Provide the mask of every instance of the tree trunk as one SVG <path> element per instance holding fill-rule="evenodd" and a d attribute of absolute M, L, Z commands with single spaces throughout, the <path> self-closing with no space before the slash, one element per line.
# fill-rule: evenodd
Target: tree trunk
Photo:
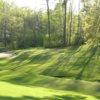
<path fill-rule="evenodd" d="M 67 11 L 66 13 L 67 9 L 67 0 L 64 0 L 64 29 L 63 40 L 64 40 L 63 43 L 64 41 L 63 46 L 66 47 L 67 46 L 66 35 L 67 35 L 66 28 L 66 19 Z"/>
<path fill-rule="evenodd" d="M 69 38 L 69 45 L 71 45 L 71 41 L 72 33 L 72 15 L 73 17 L 72 12 L 72 1 L 70 1 L 70 25 L 69 29 L 70 27 Z"/>
<path fill-rule="evenodd" d="M 51 39 L 50 32 L 50 13 L 49 4 L 49 0 L 45 0 L 47 1 L 47 8 L 48 20 L 48 30 L 49 42 L 50 44 L 50 37 Z"/>
<path fill-rule="evenodd" d="M 3 32 L 4 36 L 3 38 L 4 40 L 4 45 L 6 48 L 7 44 L 7 36 L 6 31 L 7 25 L 6 27 L 7 22 L 6 24 L 6 20 L 5 18 L 4 25 L 3 31 L 4 33 Z"/>

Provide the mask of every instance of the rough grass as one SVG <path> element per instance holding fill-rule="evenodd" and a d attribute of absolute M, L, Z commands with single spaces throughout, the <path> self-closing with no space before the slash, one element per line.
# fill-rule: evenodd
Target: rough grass
<path fill-rule="evenodd" d="M 8 59 L 0 59 L 0 80 L 8 82 L 13 84 L 17 84 L 25 86 L 34 86 L 38 87 L 38 86 L 46 88 L 58 89 L 63 90 L 69 90 L 77 92 L 79 92 L 92 95 L 99 97 L 100 95 L 100 82 L 99 84 L 100 76 L 100 47 L 93 46 L 92 44 L 87 45 L 89 44 L 78 47 L 70 47 L 63 49 L 52 49 L 38 48 L 34 48 L 21 50 L 11 51 L 12 53 L 16 54 L 16 56 Z M 48 100 L 68 100 L 62 98 L 67 98 L 66 95 L 64 96 L 62 96 L 61 99 L 45 99 Z M 31 100 L 40 100 L 37 95 L 37 98 Z M 20 98 L 17 100 L 26 100 Z M 4 97 L 0 97 L 3 98 L 5 98 L 5 100 L 8 100 Z M 12 99 L 10 98 L 9 100 L 13 100 L 13 97 Z M 73 99 L 67 99 L 70 100 L 75 100 Z M 80 99 L 74 99 L 77 100 L 82 100 Z M 88 99 L 91 100 L 93 99 Z"/>

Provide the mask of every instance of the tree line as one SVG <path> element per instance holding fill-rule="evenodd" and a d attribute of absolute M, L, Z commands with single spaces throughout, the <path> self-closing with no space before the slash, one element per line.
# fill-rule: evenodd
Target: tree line
<path fill-rule="evenodd" d="M 64 47 L 76 45 L 81 45 L 87 43 L 88 41 L 92 41 L 95 43 L 99 44 L 100 42 L 100 1 L 98 0 L 78 0 L 80 1 L 78 5 L 78 11 L 77 14 L 74 10 L 73 5 L 73 1 L 75 0 L 58 0 L 58 2 L 53 10 L 51 8 L 50 10 L 49 4 L 50 0 L 46 0 L 47 7 L 47 11 L 41 11 L 43 10 L 36 11 L 32 9 L 24 7 L 19 7 L 14 4 L 15 3 L 10 4 L 4 1 L 5 0 L 0 0 L 0 45 L 7 47 L 5 48 L 10 48 L 14 49 L 21 48 L 36 47 L 40 46 L 53 48 L 51 47 Z"/>

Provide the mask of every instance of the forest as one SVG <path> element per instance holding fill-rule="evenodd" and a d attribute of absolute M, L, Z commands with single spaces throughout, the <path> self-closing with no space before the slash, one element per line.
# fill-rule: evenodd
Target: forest
<path fill-rule="evenodd" d="M 2 0 L 0 0 L 0 44 L 5 47 L 15 49 L 21 48 L 36 47 L 42 46 L 43 47 L 48 47 L 52 48 L 59 47 L 65 47 L 73 45 L 81 45 L 86 43 L 91 40 L 98 44 L 100 41 L 100 20 L 99 16 L 100 12 L 100 1 L 98 0 L 94 0 L 92 3 L 91 0 L 81 0 L 78 5 L 79 7 L 78 12 L 75 12 L 73 7 L 73 3 L 72 0 L 59 0 L 59 2 L 58 2 L 53 10 L 49 9 L 49 4 L 48 0 L 47 1 L 47 11 L 43 12 L 42 10 L 38 11 L 32 10 L 33 9 L 23 7 L 23 8 L 18 7 L 14 4 L 13 3 L 10 5 Z"/>
<path fill-rule="evenodd" d="M 14 2 L 9 3 L 10 0 L 0 0 L 0 100 L 100 100 L 100 0 L 44 0 L 46 8 L 44 10 L 40 9 L 36 10 L 29 7 L 20 7 Z M 52 1 L 57 1 L 52 9 L 50 3 Z M 75 7 L 75 1 L 78 1 L 77 4 Z M 39 4 L 41 1 L 37 0 Z M 31 3 L 31 0 L 27 1 Z"/>

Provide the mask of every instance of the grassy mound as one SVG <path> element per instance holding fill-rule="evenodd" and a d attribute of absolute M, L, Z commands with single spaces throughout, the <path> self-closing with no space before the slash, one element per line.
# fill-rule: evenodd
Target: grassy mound
<path fill-rule="evenodd" d="M 92 47 L 89 45 L 83 45 L 85 46 L 75 47 L 70 47 L 66 49 L 46 49 L 40 48 L 21 50 L 13 51 L 17 56 L 11 59 L 3 60 L 0 61 L 0 66 L 1 74 L 3 70 L 13 71 L 17 73 L 24 72 L 44 75 L 48 76 L 46 75 L 62 78 L 60 77 L 65 77 L 74 79 L 91 80 L 99 80 L 100 78 L 100 66 L 99 68 L 100 62 L 100 47 Z"/>
<path fill-rule="evenodd" d="M 93 46 L 92 44 L 90 45 L 87 44 L 79 47 L 70 47 L 63 49 L 54 49 L 34 48 L 21 50 L 11 51 L 13 53 L 17 55 L 13 57 L 8 59 L 0 59 L 0 80 L 8 82 L 12 84 L 17 84 L 25 86 L 30 86 L 41 87 L 46 88 L 59 89 L 59 91 L 63 90 L 72 91 L 79 92 L 96 96 L 100 97 L 100 82 L 99 84 L 100 78 L 100 47 Z M 60 99 L 45 99 L 48 100 L 68 100 L 66 99 L 62 99 L 63 97 Z M 76 99 L 72 98 L 74 99 L 68 99 L 69 100 L 85 100 L 83 99 Z M 41 100 L 38 98 L 36 99 L 31 99 L 34 100 Z M 69 97 L 70 98 L 70 96 L 64 96 L 65 98 Z M 11 99 L 10 97 L 10 100 L 13 100 L 13 98 Z M 87 100 L 91 100 L 93 99 L 89 99 Z M 17 99 L 20 100 L 20 99 L 21 98 Z"/>

